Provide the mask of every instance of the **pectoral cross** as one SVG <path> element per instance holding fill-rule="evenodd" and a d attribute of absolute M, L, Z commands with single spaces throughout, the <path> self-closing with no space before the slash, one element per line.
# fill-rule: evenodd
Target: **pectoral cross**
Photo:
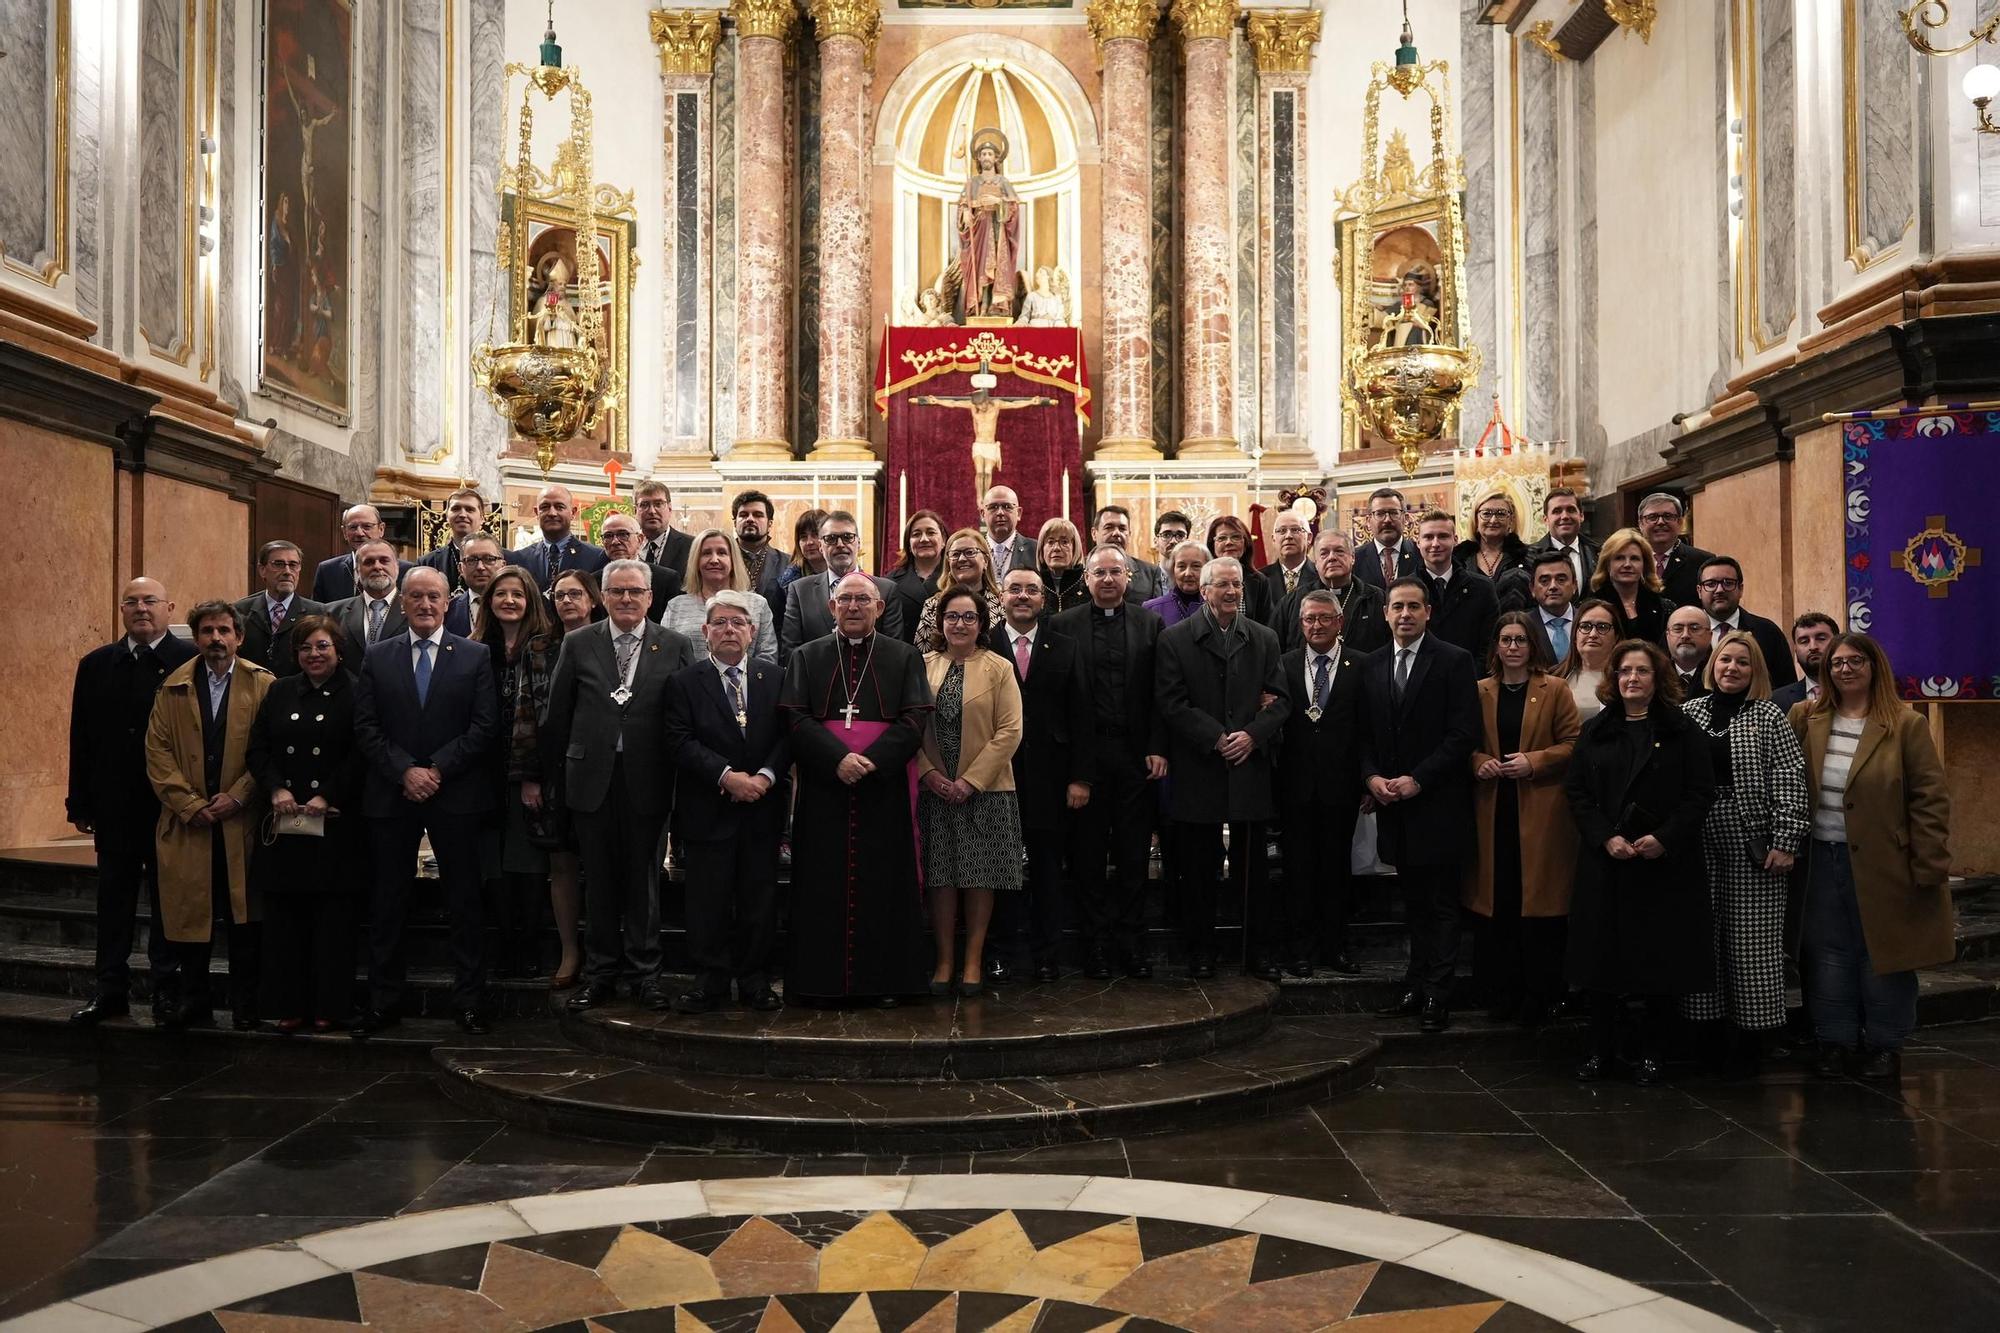
<path fill-rule="evenodd" d="M 859 711 L 858 706 L 850 700 L 843 709 L 837 710 L 844 718 L 843 728 L 851 731 L 853 720 Z"/>

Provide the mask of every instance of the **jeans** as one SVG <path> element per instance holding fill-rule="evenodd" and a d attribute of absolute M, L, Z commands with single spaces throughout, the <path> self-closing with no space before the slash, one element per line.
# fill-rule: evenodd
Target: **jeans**
<path fill-rule="evenodd" d="M 1851 1048 L 1862 1038 L 1871 1049 L 1897 1050 L 1915 1026 L 1918 985 L 1914 970 L 1878 975 L 1871 964 L 1860 915 L 1848 844 L 1814 840 L 1810 847 L 1809 884 L 1804 914 L 1802 952 L 1808 964 L 1803 971 L 1805 1001 L 1819 1042 Z"/>

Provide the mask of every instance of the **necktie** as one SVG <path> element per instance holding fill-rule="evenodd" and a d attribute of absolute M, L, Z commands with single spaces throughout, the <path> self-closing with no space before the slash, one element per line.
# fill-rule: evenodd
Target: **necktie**
<path fill-rule="evenodd" d="M 1401 701 L 1407 686 L 1411 661 L 1414 651 L 1413 647 L 1398 649 L 1395 675 L 1394 690 L 1397 701 Z"/>
<path fill-rule="evenodd" d="M 1383 547 L 1381 551 L 1381 565 L 1385 586 L 1393 582 L 1396 576 L 1396 567 L 1397 547 Z"/>
<path fill-rule="evenodd" d="M 664 533 L 648 542 L 645 557 L 647 563 L 658 564 L 662 562 L 663 548 L 665 537 Z"/>
<path fill-rule="evenodd" d="M 560 571 L 560 565 L 563 549 L 562 543 L 549 543 L 545 565 L 552 588 L 555 579 Z"/>
<path fill-rule="evenodd" d="M 1297 570 L 1284 570 L 1284 583 L 1286 594 L 1296 591 L 1299 576 Z"/>
<path fill-rule="evenodd" d="M 1551 618 L 1546 621 L 1546 627 L 1553 653 L 1558 663 L 1565 659 L 1569 651 L 1570 635 L 1567 618 Z"/>
<path fill-rule="evenodd" d="M 415 687 L 420 706 L 426 703 L 432 672 L 430 653 L 434 645 L 430 639 L 422 639 L 417 642 L 419 658 L 415 668 Z"/>
<path fill-rule="evenodd" d="M 638 646 L 638 636 L 630 631 L 619 635 L 616 641 L 616 653 L 620 684 L 625 686 L 630 680 L 633 662 Z"/>
<path fill-rule="evenodd" d="M 1014 641 L 1013 650 L 1019 679 L 1025 683 L 1029 673 L 1032 648 L 1031 640 L 1026 636 L 1017 636 Z"/>
<path fill-rule="evenodd" d="M 271 602 L 270 607 L 270 626 L 274 635 L 281 631 L 286 615 L 286 608 L 283 603 Z"/>
<path fill-rule="evenodd" d="M 740 667 L 731 665 L 724 671 L 728 681 L 731 704 L 740 728 L 747 732 L 747 711 L 740 683 Z"/>
<path fill-rule="evenodd" d="M 1008 571 L 1011 554 L 1011 544 L 1003 543 L 993 545 L 992 554 L 994 567 L 997 577 L 1003 578 Z"/>
<path fill-rule="evenodd" d="M 378 638 L 383 625 L 386 608 L 386 600 L 371 600 L 368 612 L 366 639 L 371 645 Z"/>
<path fill-rule="evenodd" d="M 1316 656 L 1313 688 L 1314 706 L 1316 710 L 1323 710 L 1327 701 L 1329 690 L 1329 657 L 1323 653 Z"/>

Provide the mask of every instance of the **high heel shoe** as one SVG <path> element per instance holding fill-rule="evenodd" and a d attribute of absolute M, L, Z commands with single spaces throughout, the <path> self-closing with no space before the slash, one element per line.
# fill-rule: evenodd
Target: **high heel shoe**
<path fill-rule="evenodd" d="M 962 998 L 976 998 L 983 994 L 984 988 L 983 983 L 979 981 L 959 980 L 956 985 L 956 994 Z"/>
<path fill-rule="evenodd" d="M 929 994 L 935 997 L 944 997 L 952 995 L 955 987 L 950 979 L 944 980 L 933 980 L 928 983 Z"/>

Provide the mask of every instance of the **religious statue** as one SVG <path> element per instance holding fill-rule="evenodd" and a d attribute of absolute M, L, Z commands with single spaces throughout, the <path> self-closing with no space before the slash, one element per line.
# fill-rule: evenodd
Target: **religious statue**
<path fill-rule="evenodd" d="M 1383 325 L 1384 331 L 1378 345 L 1386 347 L 1407 347 L 1428 345 L 1435 341 L 1439 310 L 1431 285 L 1433 279 L 1429 269 L 1414 265 L 1402 275 L 1395 299 L 1384 315 Z"/>
<path fill-rule="evenodd" d="M 1070 325 L 1067 276 L 1046 266 L 1036 268 L 1034 285 L 1023 302 L 1017 324 L 1035 327 L 1060 327 Z"/>
<path fill-rule="evenodd" d="M 914 396 L 908 400 L 913 405 L 946 407 L 967 410 L 971 416 L 974 434 L 971 450 L 975 474 L 974 506 L 981 504 L 992 483 L 993 473 L 1001 466 L 1002 457 L 997 438 L 998 419 L 1001 411 L 1036 406 L 1054 406 L 1058 400 L 1049 396 L 1006 398 L 993 397 L 985 387 L 977 387 L 968 395 L 936 396 Z M 991 379 L 990 373 L 982 362 L 981 378 Z"/>
<path fill-rule="evenodd" d="M 906 316 L 907 324 L 914 327 L 933 327 L 950 326 L 952 321 L 948 312 L 944 307 L 943 299 L 936 288 L 923 288 L 917 294 L 914 310 Z"/>
<path fill-rule="evenodd" d="M 1000 171 L 1008 152 L 1008 140 L 996 127 L 977 130 L 970 142 L 975 171 L 969 176 L 958 200 L 957 221 L 961 278 L 958 323 L 979 316 L 1007 318 L 1013 312 L 1020 238 L 1020 203 L 1013 186 Z"/>
<path fill-rule="evenodd" d="M 536 345 L 560 348 L 575 348 L 579 342 L 579 325 L 568 295 L 568 286 L 571 276 L 569 263 L 558 251 L 548 255 L 537 267 L 537 275 L 543 284 L 541 292 L 533 299 L 529 320 L 532 330 L 532 340 Z"/>

